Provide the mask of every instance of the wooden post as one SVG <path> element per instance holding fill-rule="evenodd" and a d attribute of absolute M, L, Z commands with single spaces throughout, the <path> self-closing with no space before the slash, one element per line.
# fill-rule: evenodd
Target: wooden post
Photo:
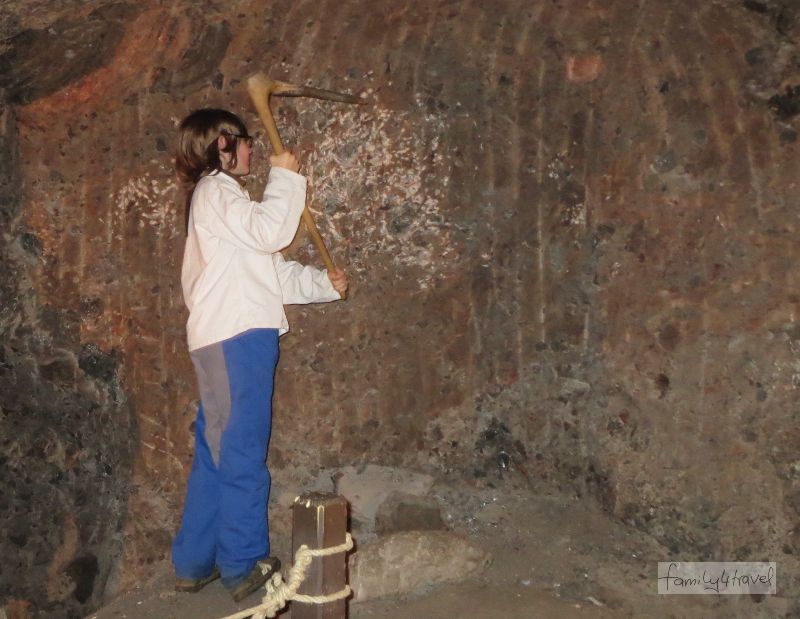
<path fill-rule="evenodd" d="M 347 527 L 347 501 L 341 496 L 332 493 L 318 492 L 309 492 L 298 497 L 293 506 L 292 556 L 295 556 L 297 549 L 304 544 L 310 549 L 331 548 L 345 543 Z M 330 556 L 315 557 L 308 569 L 306 577 L 297 593 L 307 595 L 328 595 L 343 590 L 346 584 L 346 552 Z M 291 607 L 291 619 L 345 619 L 347 612 L 347 600 L 343 599 L 323 604 L 309 604 L 293 601 Z"/>

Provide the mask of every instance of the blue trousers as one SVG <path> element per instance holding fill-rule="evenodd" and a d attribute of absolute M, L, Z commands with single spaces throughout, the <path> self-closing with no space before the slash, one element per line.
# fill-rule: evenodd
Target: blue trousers
<path fill-rule="evenodd" d="M 178 578 L 200 579 L 210 575 L 216 566 L 220 569 L 223 585 L 234 587 L 250 573 L 257 561 L 269 556 L 269 543 L 267 509 L 271 480 L 266 461 L 271 428 L 271 414 L 274 376 L 279 354 L 278 329 L 250 329 L 226 340 L 190 352 L 196 373 L 200 392 L 195 434 L 195 452 L 190 474 L 180 530 L 173 543 L 172 556 Z"/>

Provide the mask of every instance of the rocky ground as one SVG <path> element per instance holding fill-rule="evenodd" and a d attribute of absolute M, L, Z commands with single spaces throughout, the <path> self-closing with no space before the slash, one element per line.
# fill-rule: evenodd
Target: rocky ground
<path fill-rule="evenodd" d="M 790 601 L 778 595 L 757 599 L 746 596 L 665 596 L 656 594 L 656 562 L 677 559 L 663 546 L 637 530 L 609 518 L 591 499 L 535 491 L 512 483 L 496 484 L 486 480 L 442 479 L 374 467 L 358 472 L 351 470 L 339 482 L 340 489 L 359 485 L 359 494 L 353 502 L 353 533 L 362 548 L 390 533 L 375 533 L 376 516 L 379 530 L 402 527 L 402 521 L 388 526 L 379 506 L 394 489 L 419 498 L 422 504 L 434 499 L 441 506 L 441 521 L 466 544 L 473 544 L 492 556 L 487 567 L 457 582 L 440 582 L 390 596 L 349 603 L 349 619 L 430 619 L 464 617 L 575 619 L 684 618 L 712 619 L 736 617 L 762 619 L 791 616 Z M 218 581 L 196 595 L 171 592 L 171 574 L 166 564 L 155 571 L 150 581 L 91 615 L 91 619 L 216 619 L 259 603 L 258 594 L 236 606 Z M 290 536 L 285 498 L 299 489 L 290 485 L 276 489 L 272 512 L 274 552 L 288 563 Z M 406 520 L 417 518 L 415 527 L 436 526 L 437 516 L 409 516 L 406 509 Z M 324 486 L 325 473 L 310 485 Z M 280 616 L 292 617 L 290 609 Z M 435 577 L 444 581 L 446 573 Z"/>

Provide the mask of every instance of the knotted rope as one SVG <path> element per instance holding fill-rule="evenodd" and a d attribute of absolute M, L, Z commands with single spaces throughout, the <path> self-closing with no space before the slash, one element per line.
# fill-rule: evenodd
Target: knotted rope
<path fill-rule="evenodd" d="M 314 557 L 322 557 L 349 551 L 353 548 L 353 541 L 350 533 L 346 533 L 346 539 L 344 543 L 333 547 L 318 549 L 309 549 L 307 545 L 300 546 L 296 551 L 294 563 L 288 573 L 288 581 L 284 582 L 281 572 L 277 572 L 265 583 L 266 593 L 259 605 L 222 618 L 223 619 L 244 619 L 252 616 L 252 619 L 262 619 L 273 618 L 291 600 L 303 603 L 316 604 L 323 604 L 348 597 L 351 592 L 349 585 L 345 585 L 344 589 L 327 595 L 313 596 L 296 593 L 306 576 L 306 572 Z"/>

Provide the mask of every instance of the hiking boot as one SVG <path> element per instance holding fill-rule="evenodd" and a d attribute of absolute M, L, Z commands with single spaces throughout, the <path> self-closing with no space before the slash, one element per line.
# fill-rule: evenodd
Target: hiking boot
<path fill-rule="evenodd" d="M 180 592 L 194 593 L 199 591 L 208 584 L 220 577 L 220 572 L 216 567 L 211 574 L 204 578 L 196 579 L 176 578 L 174 587 L 175 591 Z"/>
<path fill-rule="evenodd" d="M 281 566 L 280 560 L 275 557 L 268 557 L 268 558 L 258 561 L 248 576 L 241 582 L 235 586 L 229 589 L 234 601 L 238 602 L 244 599 L 256 591 L 264 585 Z"/>

